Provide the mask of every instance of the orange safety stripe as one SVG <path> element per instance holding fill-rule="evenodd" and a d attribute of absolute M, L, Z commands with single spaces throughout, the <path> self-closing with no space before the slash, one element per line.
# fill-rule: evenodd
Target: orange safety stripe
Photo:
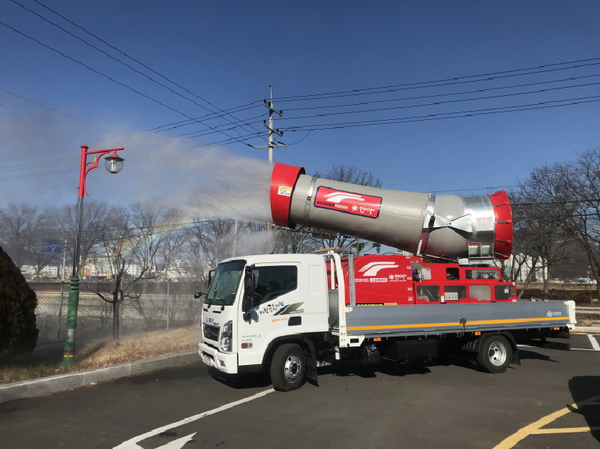
<path fill-rule="evenodd" d="M 417 324 L 395 325 L 369 326 L 359 326 L 347 327 L 348 331 L 387 329 L 417 328 L 422 327 L 439 327 L 462 326 L 461 322 L 456 322 L 452 323 L 435 323 L 427 324 L 421 323 Z M 494 320 L 487 320 L 467 322 L 466 326 L 493 324 L 504 324 L 521 323 L 541 321 L 559 321 L 568 320 L 570 317 L 546 317 L 542 318 L 530 318 L 516 319 Z"/>

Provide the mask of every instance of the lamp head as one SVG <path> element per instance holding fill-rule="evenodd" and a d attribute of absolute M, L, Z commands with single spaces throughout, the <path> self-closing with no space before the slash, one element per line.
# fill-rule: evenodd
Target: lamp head
<path fill-rule="evenodd" d="M 124 163 L 124 159 L 118 156 L 115 151 L 111 156 L 105 158 L 105 166 L 108 171 L 113 174 L 119 173 L 123 168 Z"/>

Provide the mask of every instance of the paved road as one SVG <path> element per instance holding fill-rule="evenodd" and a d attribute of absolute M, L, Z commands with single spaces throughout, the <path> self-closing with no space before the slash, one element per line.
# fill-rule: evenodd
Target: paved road
<path fill-rule="evenodd" d="M 59 448 L 221 448 L 468 448 L 576 448 L 600 448 L 600 351 L 594 350 L 598 336 L 576 335 L 571 345 L 582 350 L 564 351 L 529 347 L 521 349 L 522 364 L 500 375 L 483 374 L 465 365 L 414 365 L 384 364 L 375 372 L 362 371 L 358 365 L 348 364 L 320 371 L 320 386 L 307 385 L 291 393 L 272 392 L 267 378 L 259 376 L 237 380 L 216 378 L 216 373 L 199 363 L 33 399 L 18 400 L 0 404 L 0 447 L 8 449 Z"/>

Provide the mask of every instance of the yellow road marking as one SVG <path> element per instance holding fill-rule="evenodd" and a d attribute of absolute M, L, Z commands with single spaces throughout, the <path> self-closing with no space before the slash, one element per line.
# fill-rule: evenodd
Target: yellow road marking
<path fill-rule="evenodd" d="M 518 443 L 530 435 L 535 434 L 543 434 L 547 430 L 549 434 L 554 429 L 541 429 L 541 428 L 563 416 L 564 416 L 571 412 L 572 410 L 588 404 L 600 399 L 600 395 L 599 395 L 577 403 L 573 404 L 546 416 L 531 424 L 521 429 L 498 444 L 494 449 L 509 449 L 514 447 Z"/>
<path fill-rule="evenodd" d="M 549 434 L 570 433 L 580 433 L 589 432 L 593 431 L 600 430 L 600 427 L 591 427 L 587 426 L 587 427 L 560 428 L 543 429 L 539 429 L 538 431 L 532 432 L 532 434 Z"/>

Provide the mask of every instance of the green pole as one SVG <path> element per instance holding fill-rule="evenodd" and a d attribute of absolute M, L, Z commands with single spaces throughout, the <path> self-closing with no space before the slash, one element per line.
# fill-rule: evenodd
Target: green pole
<path fill-rule="evenodd" d="M 75 334 L 77 323 L 77 313 L 79 298 L 79 278 L 75 274 L 71 279 L 69 294 L 67 318 L 66 321 L 66 328 L 67 332 L 63 356 L 63 360 L 60 367 L 71 367 L 76 365 L 74 357 L 75 351 Z"/>

